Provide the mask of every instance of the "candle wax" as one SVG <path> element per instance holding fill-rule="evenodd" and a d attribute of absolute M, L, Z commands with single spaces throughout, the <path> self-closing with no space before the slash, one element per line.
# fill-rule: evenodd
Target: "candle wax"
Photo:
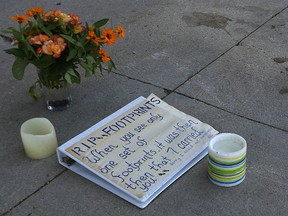
<path fill-rule="evenodd" d="M 42 159 L 50 156 L 54 154 L 58 145 L 55 130 L 52 124 L 48 119 L 42 118 L 33 118 L 23 123 L 21 127 L 21 136 L 25 152 L 28 157 L 32 159 Z"/>

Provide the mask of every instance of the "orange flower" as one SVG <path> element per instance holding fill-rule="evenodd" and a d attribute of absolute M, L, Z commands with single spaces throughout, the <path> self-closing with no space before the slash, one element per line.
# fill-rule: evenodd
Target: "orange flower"
<path fill-rule="evenodd" d="M 69 14 L 69 16 L 70 16 L 72 20 L 71 19 L 71 24 L 75 25 L 82 24 L 78 21 L 80 21 L 80 17 L 74 14 Z"/>
<path fill-rule="evenodd" d="M 77 34 L 83 32 L 85 29 L 85 27 L 80 25 L 75 25 L 74 28 L 74 33 Z"/>
<path fill-rule="evenodd" d="M 38 14 L 40 15 L 43 14 L 44 10 L 42 8 L 38 7 L 33 7 L 29 10 L 27 10 L 26 14 L 31 17 L 32 17 Z"/>
<path fill-rule="evenodd" d="M 53 56 L 54 58 L 58 58 L 62 55 L 60 55 L 62 50 L 61 49 L 59 45 L 54 43 L 50 46 L 52 53 L 53 51 Z"/>
<path fill-rule="evenodd" d="M 61 11 L 59 10 L 51 10 L 47 12 L 43 15 L 43 20 L 47 22 L 47 21 L 56 22 L 58 21 L 60 14 L 61 16 Z"/>
<path fill-rule="evenodd" d="M 64 39 L 56 35 L 52 35 L 50 39 L 50 40 L 44 42 L 43 46 L 42 47 L 42 52 L 45 54 L 50 55 L 55 58 L 59 58 L 61 55 L 61 51 L 62 53 L 65 49 L 67 45 Z"/>
<path fill-rule="evenodd" d="M 91 40 L 97 45 L 95 46 L 99 46 L 100 41 L 101 43 L 101 38 L 97 37 L 93 29 L 94 28 L 90 28 L 90 30 L 88 32 L 88 36 L 86 38 L 87 40 Z"/>
<path fill-rule="evenodd" d="M 110 60 L 109 56 L 103 49 L 99 51 L 99 53 L 101 56 L 103 62 L 106 62 Z"/>
<path fill-rule="evenodd" d="M 28 21 L 30 19 L 24 15 L 20 15 L 16 14 L 16 15 L 11 17 L 11 19 L 18 22 L 19 23 L 23 23 L 24 21 L 24 23 Z"/>
<path fill-rule="evenodd" d="M 93 41 L 97 47 L 98 46 L 99 46 L 100 41 L 101 43 L 101 38 L 97 37 L 96 36 L 93 40 Z"/>
<path fill-rule="evenodd" d="M 62 22 L 66 25 L 69 24 L 72 20 L 72 19 L 68 14 L 62 13 L 61 13 L 59 17 Z"/>
<path fill-rule="evenodd" d="M 35 45 L 35 44 L 40 45 L 42 45 L 45 41 L 49 40 L 49 37 L 48 36 L 43 34 L 38 34 L 40 35 L 37 35 L 33 37 L 29 38 L 29 40 L 28 40 L 30 44 Z"/>
<path fill-rule="evenodd" d="M 96 37 L 95 33 L 93 29 L 94 28 L 90 28 L 88 32 L 88 36 L 86 36 L 87 41 L 88 40 L 91 40 Z"/>
<path fill-rule="evenodd" d="M 53 53 L 51 49 L 51 44 L 52 46 L 53 42 L 52 40 L 47 40 L 49 41 L 46 41 L 42 47 L 42 49 L 43 53 L 49 55 L 53 55 Z"/>
<path fill-rule="evenodd" d="M 104 43 L 107 43 L 109 45 L 113 45 L 117 39 L 117 35 L 116 35 L 114 30 L 111 28 L 107 29 L 103 28 L 101 38 L 105 39 L 104 40 Z"/>
<path fill-rule="evenodd" d="M 36 34 L 36 30 L 37 29 L 33 28 L 29 31 L 25 32 L 22 33 L 27 36 L 31 36 Z"/>
<path fill-rule="evenodd" d="M 65 38 L 60 37 L 56 35 L 52 35 L 51 38 L 53 41 L 55 43 L 60 46 L 62 52 L 63 50 L 64 52 L 64 48 L 65 49 L 67 45 L 64 39 Z"/>
<path fill-rule="evenodd" d="M 125 32 L 122 26 L 120 25 L 119 24 L 117 30 L 118 36 L 119 38 L 123 38 L 125 36 Z"/>
<path fill-rule="evenodd" d="M 39 47 L 37 50 L 37 53 L 39 56 L 42 52 L 42 47 Z"/>

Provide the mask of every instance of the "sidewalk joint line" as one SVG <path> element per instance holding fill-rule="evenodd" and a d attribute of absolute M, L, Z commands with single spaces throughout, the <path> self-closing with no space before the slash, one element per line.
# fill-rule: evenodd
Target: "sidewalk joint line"
<path fill-rule="evenodd" d="M 0 215 L 2 216 L 6 215 L 11 212 L 11 211 L 17 207 L 25 201 L 41 190 L 48 185 L 57 178 L 61 175 L 66 171 L 67 171 L 66 167 L 64 170 L 59 173 L 54 177 L 50 180 L 44 183 L 45 184 L 41 186 L 32 193 L 30 194 L 26 197 L 20 201 L 15 205 L 11 208 L 2 214 Z"/>
<path fill-rule="evenodd" d="M 162 99 L 164 98 L 173 92 L 175 91 L 173 90 L 171 90 L 157 85 L 149 82 L 148 81 L 144 81 L 136 78 L 131 77 L 125 74 L 121 71 L 119 70 L 121 73 L 114 71 L 111 72 L 118 75 L 119 75 L 128 79 L 140 82 L 144 84 L 150 85 L 154 87 L 162 89 L 166 95 L 161 98 Z"/>
<path fill-rule="evenodd" d="M 235 47 L 237 46 L 247 38 L 251 35 L 253 34 L 259 29 L 271 20 L 277 16 L 281 13 L 288 8 L 288 4 L 286 7 L 272 15 L 270 18 L 260 25 L 255 29 L 251 32 L 245 36 L 235 44 L 229 48 L 217 57 L 202 68 L 197 72 L 188 77 L 184 82 L 180 84 L 175 88 L 171 91 L 174 92 L 179 88 L 185 84 L 187 82 L 200 73 L 209 66 L 219 59 Z"/>
<path fill-rule="evenodd" d="M 200 99 L 189 96 L 179 92 L 173 92 L 176 94 L 186 97 L 191 98 L 189 99 L 195 100 L 199 102 L 204 103 L 204 104 L 220 110 L 236 116 L 253 122 L 266 126 L 270 127 L 274 129 L 280 130 L 284 132 L 288 132 L 288 130 L 286 130 L 282 128 L 265 123 L 258 120 L 253 119 L 239 114 L 233 112 L 217 106 L 204 101 Z"/>

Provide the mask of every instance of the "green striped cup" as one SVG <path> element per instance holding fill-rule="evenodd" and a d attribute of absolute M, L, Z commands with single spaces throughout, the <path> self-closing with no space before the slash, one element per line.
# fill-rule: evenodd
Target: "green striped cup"
<path fill-rule="evenodd" d="M 246 160 L 247 144 L 244 138 L 236 134 L 232 133 L 221 133 L 212 138 L 209 143 L 208 150 L 208 176 L 211 181 L 215 184 L 221 186 L 228 187 L 235 186 L 241 183 L 245 179 L 246 175 Z"/>

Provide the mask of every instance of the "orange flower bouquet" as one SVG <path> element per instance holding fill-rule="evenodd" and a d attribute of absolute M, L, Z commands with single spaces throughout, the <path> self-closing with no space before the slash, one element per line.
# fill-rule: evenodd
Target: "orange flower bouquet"
<path fill-rule="evenodd" d="M 35 98 L 39 95 L 37 86 L 43 87 L 44 86 L 50 89 L 59 89 L 73 83 L 80 83 L 81 76 L 78 70 L 79 66 L 84 69 L 86 77 L 96 74 L 102 75 L 104 68 L 101 64 L 106 63 L 106 69 L 110 72 L 115 66 L 112 60 L 103 48 L 106 45 L 112 45 L 120 38 L 124 37 L 124 29 L 119 25 L 117 29 L 108 28 L 102 28 L 108 21 L 108 19 L 103 19 L 91 25 L 81 23 L 79 16 L 72 14 L 66 14 L 58 10 L 51 10 L 46 12 L 41 8 L 30 8 L 25 15 L 17 15 L 10 17 L 14 20 L 18 22 L 19 26 L 18 30 L 12 27 L 3 32 L 11 34 L 15 44 L 17 47 L 5 50 L 7 53 L 15 56 L 15 60 L 12 67 L 12 72 L 14 77 L 19 80 L 23 78 L 26 66 L 29 64 L 35 65 L 38 70 L 38 80 L 29 88 L 29 94 Z"/>

